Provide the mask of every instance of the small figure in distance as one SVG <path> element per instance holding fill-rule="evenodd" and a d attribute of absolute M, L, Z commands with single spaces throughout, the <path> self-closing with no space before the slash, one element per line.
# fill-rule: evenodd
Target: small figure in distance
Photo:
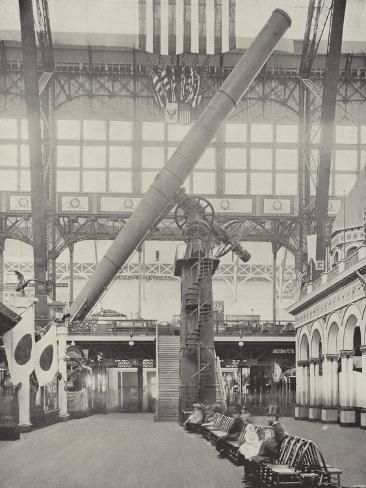
<path fill-rule="evenodd" d="M 193 412 L 184 423 L 183 425 L 186 431 L 190 433 L 196 433 L 200 432 L 204 417 L 203 410 L 203 406 L 199 403 L 194 403 L 193 406 Z"/>

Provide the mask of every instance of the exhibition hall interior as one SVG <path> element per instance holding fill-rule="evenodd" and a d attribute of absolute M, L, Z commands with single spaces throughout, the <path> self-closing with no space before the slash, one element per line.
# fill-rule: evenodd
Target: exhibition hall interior
<path fill-rule="evenodd" d="M 354 0 L 0 0 L 0 488 L 117 488 L 357 488 L 366 486 L 364 451 L 366 439 L 366 54 L 366 1 Z"/>

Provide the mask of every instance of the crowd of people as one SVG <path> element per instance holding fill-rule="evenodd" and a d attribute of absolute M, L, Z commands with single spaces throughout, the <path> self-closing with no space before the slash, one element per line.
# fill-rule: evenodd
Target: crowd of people
<path fill-rule="evenodd" d="M 225 412 L 219 404 L 217 404 L 207 407 L 199 403 L 195 403 L 193 412 L 187 419 L 184 424 L 185 430 L 190 433 L 199 433 L 205 428 L 209 428 L 213 426 L 214 417 L 217 413 L 232 417 L 233 421 L 229 430 L 225 435 L 218 438 L 215 445 L 219 458 L 225 457 L 225 446 L 228 441 L 238 441 L 239 457 L 240 464 L 244 466 L 244 470 L 243 483 L 245 487 L 253 487 L 257 486 L 258 469 L 260 462 L 273 462 L 278 458 L 282 441 L 285 434 L 284 429 L 280 422 L 280 416 L 279 407 L 275 405 L 270 405 L 267 415 L 268 424 L 272 429 L 264 429 L 264 437 L 260 438 L 257 431 L 254 426 L 252 416 L 249 408 L 238 404 L 230 407 Z"/>

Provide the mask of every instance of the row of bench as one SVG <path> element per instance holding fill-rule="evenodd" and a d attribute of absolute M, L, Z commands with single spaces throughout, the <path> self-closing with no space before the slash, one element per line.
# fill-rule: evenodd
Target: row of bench
<path fill-rule="evenodd" d="M 258 488 L 301 488 L 305 487 L 330 488 L 340 488 L 340 482 L 341 470 L 332 466 L 327 465 L 321 452 L 318 447 L 313 441 L 286 433 L 280 448 L 278 460 L 274 464 L 258 463 L 259 483 Z M 212 426 L 202 426 L 201 432 L 204 438 L 214 445 L 228 434 L 235 419 L 219 414 L 215 414 Z M 239 448 L 245 441 L 245 433 L 246 427 L 244 427 L 237 441 L 228 440 L 222 443 L 225 456 L 234 464 L 238 466 L 243 464 Z M 260 440 L 266 439 L 268 430 L 273 431 L 270 426 L 255 425 L 255 430 Z"/>

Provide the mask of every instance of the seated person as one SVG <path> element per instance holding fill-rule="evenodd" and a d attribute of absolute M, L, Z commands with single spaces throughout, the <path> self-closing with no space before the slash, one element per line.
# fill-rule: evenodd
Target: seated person
<path fill-rule="evenodd" d="M 268 434 L 261 444 L 258 454 L 253 457 L 245 463 L 245 474 L 244 481 L 247 483 L 251 483 L 253 487 L 257 486 L 258 476 L 258 463 L 265 462 L 272 462 L 278 458 L 282 441 L 284 437 L 284 430 L 279 421 L 279 408 L 275 405 L 270 405 L 268 414 L 267 412 L 268 423 L 273 429 L 273 436 Z"/>
<path fill-rule="evenodd" d="M 195 433 L 200 431 L 203 421 L 204 417 L 202 404 L 196 403 L 194 404 L 193 405 L 194 410 L 193 412 L 183 424 L 186 431 L 191 433 Z"/>
<path fill-rule="evenodd" d="M 258 455 L 262 442 L 259 437 L 257 433 L 253 424 L 248 424 L 246 430 L 245 429 L 244 442 L 239 446 L 239 451 L 244 460 L 248 461 L 257 455 Z"/>
<path fill-rule="evenodd" d="M 215 413 L 216 414 L 222 414 L 222 407 L 218 404 L 214 404 L 213 406 L 208 409 L 206 414 L 205 417 L 204 423 L 201 425 L 204 427 L 209 427 L 213 426 Z"/>
<path fill-rule="evenodd" d="M 216 448 L 219 452 L 219 457 L 225 457 L 224 452 L 225 446 L 225 442 L 230 441 L 237 440 L 239 437 L 244 425 L 241 415 L 242 415 L 242 407 L 238 404 L 233 407 L 232 414 L 234 421 L 227 435 L 224 436 L 219 439 L 216 444 Z M 246 415 L 248 414 L 243 414 Z"/>

